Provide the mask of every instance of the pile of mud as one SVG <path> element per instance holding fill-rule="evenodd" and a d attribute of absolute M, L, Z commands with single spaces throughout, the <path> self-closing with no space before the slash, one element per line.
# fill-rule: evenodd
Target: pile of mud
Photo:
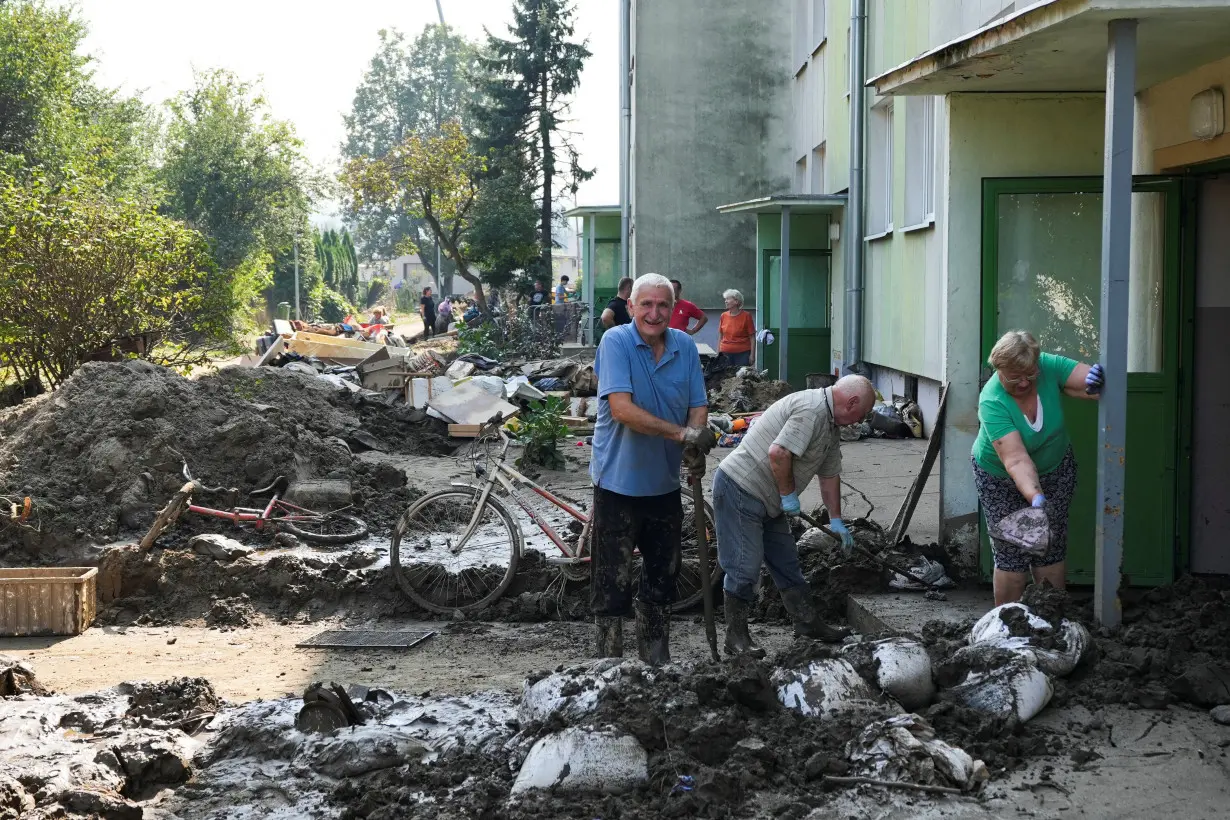
<path fill-rule="evenodd" d="M 724 379 L 716 389 L 709 393 L 709 412 L 734 413 L 745 413 L 763 411 L 780 398 L 794 392 L 794 388 L 787 382 L 760 378 L 756 375 L 734 376 Z"/>
<path fill-rule="evenodd" d="M 228 368 L 195 381 L 141 361 L 84 364 L 60 389 L 0 413 L 0 495 L 32 497 L 37 532 L 11 527 L 0 533 L 0 561 L 46 563 L 92 562 L 90 547 L 141 534 L 167 500 L 183 483 L 180 454 L 187 459 L 194 478 L 207 485 L 238 488 L 245 493 L 284 475 L 290 479 L 337 478 L 352 480 L 355 511 L 376 532 L 388 529 L 410 497 L 400 472 L 358 462 L 351 451 L 376 447 L 392 452 L 441 454 L 451 451 L 444 425 L 405 405 L 389 404 L 374 393 L 352 393 L 313 376 L 271 368 Z"/>
<path fill-rule="evenodd" d="M 1146 591 L 1124 590 L 1122 626 L 1111 631 L 1097 626 L 1090 603 L 1066 606 L 1067 615 L 1085 623 L 1094 635 L 1097 653 L 1085 663 L 1056 691 L 1056 699 L 1090 705 L 1123 703 L 1161 710 L 1171 703 L 1187 703 L 1206 708 L 1230 704 L 1230 583 L 1186 576 L 1173 583 Z"/>

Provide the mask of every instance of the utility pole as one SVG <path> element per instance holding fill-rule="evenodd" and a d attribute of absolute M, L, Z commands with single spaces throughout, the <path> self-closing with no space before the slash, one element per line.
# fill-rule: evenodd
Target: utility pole
<path fill-rule="evenodd" d="M 299 275 L 298 240 L 297 233 L 294 239 L 294 295 L 295 317 L 297 321 L 302 321 L 300 309 L 300 282 Z"/>

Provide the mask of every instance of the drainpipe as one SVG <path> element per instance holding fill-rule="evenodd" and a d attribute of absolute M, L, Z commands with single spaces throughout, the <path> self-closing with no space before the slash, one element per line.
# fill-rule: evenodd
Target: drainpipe
<path fill-rule="evenodd" d="M 866 115 L 864 86 L 867 7 L 866 0 L 851 0 L 850 107 L 850 161 L 847 212 L 845 267 L 845 280 L 846 286 L 844 323 L 843 321 L 845 372 L 861 372 L 863 315 L 865 210 L 864 193 L 865 119 Z"/>
<path fill-rule="evenodd" d="M 630 92 L 631 76 L 630 70 L 631 54 L 631 0 L 620 0 L 620 104 L 621 108 L 620 127 L 620 206 L 621 248 L 621 277 L 630 276 L 630 176 L 631 108 Z"/>

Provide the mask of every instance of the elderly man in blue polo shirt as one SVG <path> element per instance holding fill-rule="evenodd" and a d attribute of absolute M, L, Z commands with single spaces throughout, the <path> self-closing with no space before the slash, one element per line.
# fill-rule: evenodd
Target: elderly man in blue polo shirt
<path fill-rule="evenodd" d="M 692 476 L 704 474 L 704 456 L 716 442 L 707 425 L 707 397 L 696 344 L 686 333 L 669 328 L 675 293 L 669 280 L 653 272 L 635 279 L 628 305 L 634 322 L 608 329 L 601 339 L 595 362 L 600 402 L 593 443 L 591 475 L 595 490 L 592 551 L 593 602 L 600 657 L 622 657 L 622 620 L 633 607 L 633 581 L 639 581 L 635 605 L 638 653 L 642 661 L 656 666 L 669 663 L 669 623 L 681 561 L 682 512 L 680 470 L 685 458 Z M 633 578 L 634 549 L 639 549 L 642 560 L 640 579 Z"/>

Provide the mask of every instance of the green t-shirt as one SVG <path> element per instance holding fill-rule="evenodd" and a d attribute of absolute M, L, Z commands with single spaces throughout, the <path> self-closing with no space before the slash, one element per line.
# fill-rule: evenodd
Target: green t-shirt
<path fill-rule="evenodd" d="M 1072 359 L 1044 352 L 1040 356 L 1040 373 L 1037 383 L 1037 391 L 1042 419 L 1041 429 L 1035 431 L 1013 398 L 1004 388 L 996 374 L 981 389 L 978 407 L 980 430 L 972 449 L 973 457 L 980 467 L 995 476 L 1009 477 L 992 443 L 1015 431 L 1019 432 L 1040 476 L 1059 468 L 1071 441 L 1064 425 L 1062 398 L 1064 385 L 1078 363 Z"/>

